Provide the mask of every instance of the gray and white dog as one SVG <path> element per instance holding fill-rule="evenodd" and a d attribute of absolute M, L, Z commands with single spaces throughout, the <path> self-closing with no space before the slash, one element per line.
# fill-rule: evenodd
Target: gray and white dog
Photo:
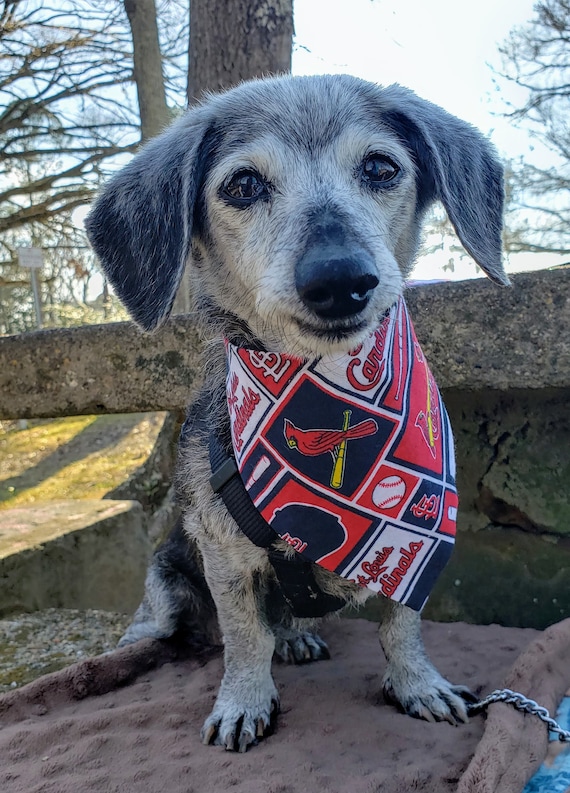
<path fill-rule="evenodd" d="M 237 344 L 310 358 L 353 349 L 371 334 L 401 294 L 417 253 L 422 218 L 433 201 L 441 201 L 464 247 L 494 282 L 508 284 L 501 262 L 503 172 L 488 141 L 475 129 L 398 85 L 383 88 L 348 76 L 283 77 L 247 82 L 227 92 L 209 97 L 149 144 L 103 189 L 86 223 L 90 240 L 111 283 L 137 323 L 150 331 L 169 315 L 185 265 L 191 263 L 195 317 L 205 339 L 205 385 L 182 436 L 177 487 L 183 506 L 183 525 L 156 555 L 148 573 L 145 598 L 123 643 L 147 636 L 168 637 L 183 625 L 200 635 L 215 611 L 209 596 L 199 593 L 199 568 L 203 568 L 223 636 L 226 669 L 215 704 L 203 727 L 202 741 L 244 751 L 272 729 L 280 700 L 270 672 L 273 653 L 295 662 L 329 657 L 312 621 L 295 618 L 278 595 L 267 551 L 254 545 L 238 527 L 209 483 L 208 432 L 212 428 L 229 443 L 229 421 L 225 393 L 225 338 Z M 387 600 L 379 637 L 388 662 L 383 685 L 386 697 L 412 716 L 455 723 L 467 721 L 469 691 L 444 679 L 427 658 L 420 637 L 420 615 L 407 607 Z M 363 602 L 371 593 L 317 566 L 313 573 L 322 590 L 355 605 Z"/>

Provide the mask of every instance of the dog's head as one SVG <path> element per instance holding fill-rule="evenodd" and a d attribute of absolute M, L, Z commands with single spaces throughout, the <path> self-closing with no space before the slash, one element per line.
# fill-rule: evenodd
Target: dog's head
<path fill-rule="evenodd" d="M 240 327 L 271 350 L 309 356 L 354 347 L 375 328 L 385 311 L 399 297 L 417 251 L 422 218 L 432 201 L 441 200 L 464 247 L 491 279 L 501 284 L 509 283 L 500 261 L 503 194 L 502 169 L 489 142 L 475 129 L 400 86 L 382 88 L 348 76 L 282 77 L 245 83 L 225 93 L 209 97 L 145 147 L 103 190 L 86 222 L 90 240 L 112 285 L 134 318 L 146 330 L 154 329 L 168 316 L 186 263 L 193 261 L 192 288 L 196 302 L 233 328 Z"/>

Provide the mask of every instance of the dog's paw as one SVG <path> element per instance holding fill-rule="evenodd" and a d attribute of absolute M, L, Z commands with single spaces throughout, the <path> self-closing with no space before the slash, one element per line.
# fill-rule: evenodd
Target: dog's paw
<path fill-rule="evenodd" d="M 321 660 L 330 659 L 330 653 L 327 645 L 316 632 L 300 631 L 294 629 L 278 626 L 274 628 L 275 640 L 275 654 L 278 659 L 286 663 L 301 664 Z"/>
<path fill-rule="evenodd" d="M 135 622 L 131 623 L 124 634 L 120 639 L 117 645 L 118 648 L 121 648 L 145 638 L 158 639 L 162 640 L 171 638 L 174 632 L 174 629 L 170 631 L 159 627 L 153 619 L 146 622 Z"/>
<path fill-rule="evenodd" d="M 249 702 L 245 699 L 233 698 L 220 692 L 213 711 L 204 723 L 201 732 L 202 743 L 224 746 L 227 751 L 245 752 L 249 746 L 255 745 L 263 738 L 268 736 L 274 731 L 279 709 L 279 699 L 277 690 L 271 681 L 271 686 L 263 697 L 260 688 L 255 692 L 250 688 L 253 701 Z"/>
<path fill-rule="evenodd" d="M 469 705 L 478 700 L 467 687 L 453 685 L 439 674 L 435 668 L 419 669 L 394 669 L 389 667 L 383 679 L 383 689 L 385 700 L 412 717 L 432 722 L 446 721 L 455 726 L 468 722 Z"/>

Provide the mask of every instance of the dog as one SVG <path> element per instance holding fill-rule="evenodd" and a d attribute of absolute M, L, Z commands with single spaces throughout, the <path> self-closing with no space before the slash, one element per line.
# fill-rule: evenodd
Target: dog
<path fill-rule="evenodd" d="M 297 663 L 330 657 L 313 617 L 296 617 L 280 591 L 270 553 L 245 536 L 210 481 L 209 435 L 216 432 L 227 452 L 231 447 L 226 388 L 227 344 L 307 359 L 350 352 L 362 344 L 401 296 L 417 255 L 423 218 L 434 201 L 441 201 L 465 249 L 494 283 L 509 284 L 501 262 L 503 172 L 492 146 L 477 130 L 399 85 L 382 87 L 346 75 L 305 77 L 280 76 L 244 83 L 226 92 L 207 97 L 146 146 L 101 190 L 85 226 L 105 274 L 135 321 L 148 332 L 168 318 L 185 267 L 190 266 L 194 316 L 204 338 L 204 387 L 190 411 L 181 437 L 177 483 L 184 518 L 150 564 L 144 599 L 122 644 L 147 636 L 169 637 L 182 626 L 205 642 L 216 615 L 223 638 L 225 670 L 212 713 L 205 719 L 202 741 L 242 752 L 273 731 L 280 698 L 270 672 L 273 654 Z M 447 682 L 431 664 L 422 646 L 419 611 L 381 596 L 384 614 L 378 635 L 388 663 L 383 682 L 385 698 L 410 715 L 432 721 L 467 722 L 471 695 L 467 688 Z M 311 562 L 305 569 L 330 603 L 359 605 L 374 593 Z M 282 560 L 292 561 L 292 545 L 278 539 Z M 375 429 L 364 421 L 362 436 Z"/>

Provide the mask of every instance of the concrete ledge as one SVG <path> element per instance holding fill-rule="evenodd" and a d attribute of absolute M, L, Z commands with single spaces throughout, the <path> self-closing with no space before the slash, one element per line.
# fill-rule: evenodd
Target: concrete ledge
<path fill-rule="evenodd" d="M 199 341 L 190 317 L 174 317 L 157 333 L 147 336 L 129 323 L 52 330 L 0 338 L 0 418 L 46 418 L 67 415 L 173 410 L 188 404 L 199 382 Z M 485 279 L 430 285 L 409 290 L 407 296 L 416 331 L 441 389 L 490 390 L 557 388 L 570 386 L 570 269 L 515 275 L 512 288 L 500 288 Z"/>
<path fill-rule="evenodd" d="M 198 370 L 200 345 L 197 333 L 188 317 L 175 317 L 154 334 L 144 334 L 133 323 L 115 323 L 48 330 L 0 338 L 0 418 L 49 418 L 62 416 L 154 411 L 153 405 L 163 405 L 159 410 L 178 410 L 185 407 L 200 377 Z"/>
<path fill-rule="evenodd" d="M 70 500 L 45 503 L 29 508 L 7 510 L 0 513 L 0 617 L 17 612 L 51 608 L 96 609 L 132 613 L 138 605 L 142 596 L 147 563 L 152 549 L 145 528 L 145 516 L 139 502 L 102 500 Z"/>
<path fill-rule="evenodd" d="M 514 275 L 512 288 L 498 287 L 486 279 L 440 284 L 408 290 L 407 298 L 418 336 L 440 388 L 468 391 L 557 388 L 570 386 L 570 269 L 551 270 Z"/>

